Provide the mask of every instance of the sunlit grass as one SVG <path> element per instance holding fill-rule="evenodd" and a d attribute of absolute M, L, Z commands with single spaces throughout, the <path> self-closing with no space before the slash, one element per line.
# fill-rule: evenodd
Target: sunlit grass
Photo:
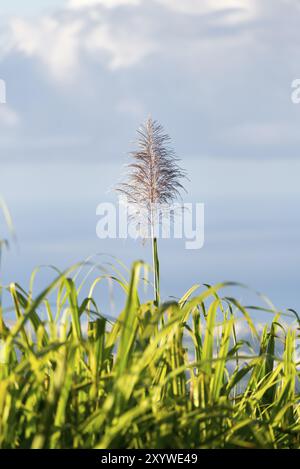
<path fill-rule="evenodd" d="M 269 311 L 272 321 L 261 331 L 257 330 L 252 319 L 252 309 L 243 307 L 236 299 L 226 297 L 227 284 L 210 287 L 192 287 L 181 300 L 157 306 L 154 300 L 141 304 L 140 286 L 148 268 L 138 261 L 133 267 L 128 282 L 117 270 L 112 274 L 103 274 L 93 281 L 87 296 L 82 298 L 82 285 L 75 274 L 77 267 L 59 275 L 53 283 L 38 296 L 32 295 L 32 287 L 27 294 L 20 286 L 12 284 L 6 289 L 12 301 L 14 318 L 0 306 L 0 448 L 273 448 L 298 448 L 300 427 L 299 374 L 296 351 L 299 340 L 297 316 L 292 328 L 284 325 L 279 313 Z M 110 321 L 100 313 L 95 294 L 98 284 L 108 279 L 115 283 L 125 292 L 126 304 L 115 321 Z M 249 334 L 239 337 L 240 323 Z"/>

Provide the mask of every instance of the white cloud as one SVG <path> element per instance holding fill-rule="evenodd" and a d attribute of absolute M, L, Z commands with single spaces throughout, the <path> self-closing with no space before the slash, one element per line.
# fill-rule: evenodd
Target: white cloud
<path fill-rule="evenodd" d="M 254 11 L 256 0 L 201 0 L 151 0 L 142 2 L 142 0 L 69 0 L 67 7 L 46 16 L 36 17 L 31 19 L 19 17 L 11 18 L 8 34 L 2 42 L 2 54 L 15 50 L 31 58 L 37 58 L 57 81 L 71 81 L 80 69 L 81 57 L 85 56 L 95 58 L 112 70 L 129 67 L 139 63 L 155 50 L 160 53 L 166 49 L 171 53 L 179 48 L 188 41 L 189 50 L 199 43 L 203 44 L 205 38 L 191 23 L 191 32 L 187 27 L 185 13 L 191 14 L 190 21 L 194 20 L 193 15 L 201 13 L 215 13 L 219 11 L 223 14 L 215 16 L 215 23 L 221 26 L 233 21 L 238 22 L 247 14 Z M 180 39 L 174 33 L 174 23 L 180 28 Z M 178 13 L 182 14 L 178 24 Z M 168 9 L 161 9 L 164 4 Z M 170 30 L 165 27 L 170 23 Z"/>
<path fill-rule="evenodd" d="M 105 63 L 111 69 L 129 67 L 139 62 L 155 48 L 155 41 L 149 38 L 144 34 L 142 26 L 130 31 L 129 21 L 119 22 L 108 16 L 101 10 L 87 10 L 86 12 L 76 11 L 76 6 L 86 3 L 77 1 L 73 4 L 75 11 L 62 10 L 63 16 L 52 15 L 29 19 L 18 17 L 11 19 L 9 25 L 8 40 L 6 35 L 6 47 L 2 49 L 1 57 L 15 50 L 31 58 L 36 58 L 46 66 L 52 77 L 58 81 L 71 81 L 79 70 L 80 60 L 81 55 L 86 55 Z M 91 0 L 85 6 L 100 5 L 104 2 Z M 135 0 L 125 4 L 138 4 Z M 115 6 L 121 4 L 113 2 Z"/>
<path fill-rule="evenodd" d="M 140 0 L 69 0 L 68 5 L 69 8 L 74 9 L 79 9 L 89 7 L 99 6 L 99 5 L 103 6 L 107 8 L 113 8 L 118 6 L 131 5 L 138 5 L 140 2 Z"/>
<path fill-rule="evenodd" d="M 15 49 L 30 57 L 36 57 L 47 66 L 54 77 L 59 80 L 66 78 L 75 72 L 78 62 L 79 34 L 83 27 L 83 22 L 79 19 L 72 20 L 63 23 L 59 21 L 54 17 L 41 17 L 38 21 L 30 21 L 20 18 L 16 18 L 12 19 L 10 24 L 13 44 Z"/>
<path fill-rule="evenodd" d="M 85 50 L 95 57 L 100 53 L 103 52 L 107 53 L 109 58 L 108 63 L 109 68 L 113 70 L 131 66 L 137 63 L 155 49 L 155 42 L 134 32 L 130 36 L 128 33 L 127 28 L 120 27 L 116 29 L 106 24 L 105 24 L 94 27 L 86 37 L 84 44 Z"/>
<path fill-rule="evenodd" d="M 156 1 L 173 10 L 181 13 L 188 14 L 203 14 L 210 13 L 218 11 L 225 11 L 236 10 L 240 17 L 245 16 L 249 16 L 249 14 L 253 14 L 256 9 L 256 0 L 183 0 L 156 0 Z"/>

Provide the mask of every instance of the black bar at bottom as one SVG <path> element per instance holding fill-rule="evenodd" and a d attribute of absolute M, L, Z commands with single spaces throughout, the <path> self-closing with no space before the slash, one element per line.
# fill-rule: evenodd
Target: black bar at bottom
<path fill-rule="evenodd" d="M 68 467 L 72 464 L 80 464 L 83 469 L 88 469 L 120 465 L 127 468 L 133 468 L 143 465 L 148 466 L 177 465 L 195 467 L 203 466 L 208 463 L 210 468 L 215 464 L 223 464 L 227 462 L 233 467 L 259 462 L 261 464 L 264 457 L 270 465 L 270 459 L 276 458 L 276 463 L 280 458 L 285 458 L 285 463 L 290 463 L 291 458 L 296 457 L 300 454 L 295 450 L 229 450 L 182 450 L 178 449 L 174 450 L 157 450 L 155 449 L 139 450 L 28 450 L 17 449 L 11 450 L 1 449 L 0 452 L 0 464 L 3 468 L 6 461 L 10 464 L 16 462 L 35 464 L 39 467 L 44 464 L 59 463 L 66 463 Z"/>

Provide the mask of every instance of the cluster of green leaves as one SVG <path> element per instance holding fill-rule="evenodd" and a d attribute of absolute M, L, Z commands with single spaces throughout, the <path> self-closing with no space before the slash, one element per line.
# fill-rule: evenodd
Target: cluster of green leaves
<path fill-rule="evenodd" d="M 113 278 L 126 293 L 126 305 L 117 320 L 112 323 L 99 314 L 94 296 L 95 286 L 106 277 L 102 276 L 94 281 L 86 298 L 80 301 L 80 290 L 70 272 L 60 274 L 52 284 L 36 298 L 14 283 L 8 289 L 13 301 L 16 320 L 9 326 L 4 310 L 0 311 L 0 448 L 271 448 L 298 448 L 300 444 L 299 370 L 296 359 L 297 329 L 284 327 L 280 323 L 280 316 L 275 314 L 272 323 L 259 333 L 254 326 L 249 309 L 244 307 L 237 300 L 219 296 L 227 284 L 204 287 L 194 286 L 180 300 L 157 306 L 156 302 L 140 303 L 139 285 L 145 266 L 137 262 L 133 267 L 129 282 L 116 274 Z M 237 321 L 243 321 L 254 343 L 260 343 L 256 350 L 250 342 L 238 337 Z M 55 305 L 49 299 L 54 293 L 56 298 Z M 43 316 L 42 310 L 46 311 L 47 318 Z"/>

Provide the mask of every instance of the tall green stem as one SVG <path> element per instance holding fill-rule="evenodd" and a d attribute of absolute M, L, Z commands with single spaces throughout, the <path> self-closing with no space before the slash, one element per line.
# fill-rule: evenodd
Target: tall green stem
<path fill-rule="evenodd" d="M 159 276 L 159 260 L 158 256 L 157 239 L 156 237 L 152 237 L 152 250 L 154 279 L 154 290 L 155 302 L 156 306 L 159 306 L 160 300 Z"/>
<path fill-rule="evenodd" d="M 154 297 L 156 306 L 159 306 L 160 301 L 159 282 L 159 260 L 158 256 L 157 239 L 155 236 L 155 217 L 153 211 L 153 207 L 151 203 L 150 216 L 151 237 L 152 243 L 152 255 L 153 275 Z"/>

